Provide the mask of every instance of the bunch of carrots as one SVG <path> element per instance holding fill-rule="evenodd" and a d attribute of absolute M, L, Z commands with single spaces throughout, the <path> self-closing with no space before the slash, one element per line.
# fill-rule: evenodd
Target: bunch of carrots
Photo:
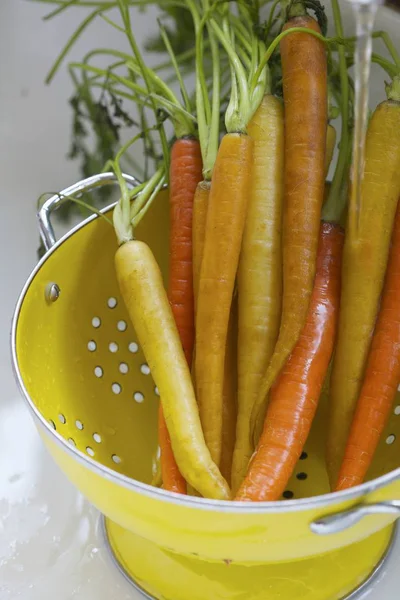
<path fill-rule="evenodd" d="M 280 499 L 306 443 L 328 372 L 330 418 L 328 424 L 326 461 L 332 491 L 360 484 L 365 478 L 390 411 L 400 377 L 400 138 L 393 133 L 400 130 L 400 59 L 387 34 L 378 31 L 392 58 L 372 57 L 390 75 L 386 99 L 372 112 L 367 132 L 359 214 L 351 181 L 353 83 L 347 70 L 354 52 L 354 39 L 344 37 L 338 0 L 331 0 L 336 36 L 327 38 L 325 11 L 319 3 L 295 0 L 274 2 L 262 24 L 259 2 L 218 3 L 207 0 L 181 0 L 192 16 L 195 30 L 196 83 L 193 95 L 188 93 L 165 28 L 161 30 L 180 90 L 181 100 L 145 62 L 133 35 L 128 0 L 115 0 L 122 23 L 111 22 L 126 34 L 132 53 L 109 53 L 128 69 L 128 76 L 93 66 L 88 60 L 70 67 L 84 72 L 94 86 L 104 74 L 117 94 L 153 112 L 163 154 L 154 175 L 132 193 L 124 183 L 118 161 L 137 136 L 125 145 L 111 165 L 120 181 L 122 195 L 113 215 L 119 246 L 114 260 L 121 293 L 160 394 L 159 432 L 161 484 L 165 490 L 223 500 L 264 501 Z M 164 289 L 160 270 L 149 247 L 135 238 L 135 227 L 166 182 L 169 186 L 170 220 L 170 265 L 168 290 Z M 341 135 L 333 179 L 326 181 L 336 142 L 336 131 L 329 119 L 340 113 Z M 172 143 L 164 126 L 168 118 L 173 128 Z M 212 77 L 205 77 L 204 63 L 212 63 Z"/>

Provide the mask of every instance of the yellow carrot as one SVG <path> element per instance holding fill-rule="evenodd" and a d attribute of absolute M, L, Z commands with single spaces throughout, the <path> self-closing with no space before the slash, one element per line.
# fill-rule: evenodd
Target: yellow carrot
<path fill-rule="evenodd" d="M 245 476 L 250 458 L 254 450 L 250 437 L 250 416 L 259 391 L 262 376 L 272 355 L 279 330 L 281 308 L 282 280 L 281 232 L 282 224 L 284 137 L 283 105 L 279 100 L 267 93 L 248 126 L 248 133 L 254 143 L 251 186 L 239 265 L 238 278 L 239 322 L 238 357 L 238 416 L 235 447 L 232 471 L 232 482 L 233 492 L 237 490 Z"/>
<path fill-rule="evenodd" d="M 203 256 L 201 266 L 196 319 L 195 376 L 198 402 L 205 439 L 215 464 L 220 464 L 222 443 L 222 425 L 224 372 L 225 356 L 229 318 L 245 220 L 248 191 L 250 186 L 253 143 L 248 135 L 240 133 L 228 133 L 222 138 L 213 172 L 208 208 Z"/>
<path fill-rule="evenodd" d="M 218 468 L 212 460 L 205 443 L 189 369 L 181 344 L 174 319 L 163 284 L 161 272 L 149 247 L 144 242 L 131 240 L 121 245 L 116 254 L 115 261 L 118 283 L 133 326 L 161 396 L 165 419 L 171 439 L 173 451 L 180 471 L 186 480 L 205 497 L 217 499 L 229 499 L 230 491 Z"/>
<path fill-rule="evenodd" d="M 222 443 L 220 467 L 222 474 L 230 486 L 231 482 L 232 462 L 236 436 L 237 410 L 237 349 L 238 319 L 237 294 L 233 299 L 228 329 L 224 371 L 223 404 L 222 414 L 223 418 L 222 429 Z"/>
<path fill-rule="evenodd" d="M 368 351 L 377 315 L 386 268 L 397 202 L 400 194 L 400 136 L 396 132 L 400 132 L 400 102 L 389 100 L 379 105 L 372 116 L 367 132 L 365 166 L 361 189 L 361 212 L 358 218 L 353 198 L 350 204 L 343 260 L 342 289 L 338 336 L 330 387 L 330 417 L 327 444 L 327 462 L 331 485 L 335 486 L 358 396 L 360 392 Z"/>
<path fill-rule="evenodd" d="M 193 240 L 192 244 L 193 252 L 193 281 L 195 310 L 197 305 L 201 265 L 203 255 L 205 235 L 207 214 L 209 197 L 211 185 L 209 181 L 202 181 L 197 186 L 194 199 L 193 208 L 193 217 L 192 232 Z"/>

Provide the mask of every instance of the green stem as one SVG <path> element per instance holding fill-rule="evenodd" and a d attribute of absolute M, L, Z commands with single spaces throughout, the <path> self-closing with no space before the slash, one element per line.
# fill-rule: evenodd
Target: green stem
<path fill-rule="evenodd" d="M 207 140 L 207 147 L 204 152 L 205 156 L 203 163 L 203 174 L 204 180 L 211 180 L 213 169 L 218 151 L 219 141 L 219 134 L 221 91 L 220 64 L 219 50 L 218 43 L 215 38 L 212 29 L 209 27 L 209 36 L 211 47 L 211 52 L 213 69 L 212 90 L 212 97 L 211 118 L 208 129 Z"/>
<path fill-rule="evenodd" d="M 45 196 L 57 196 L 63 201 L 71 201 L 85 209 L 90 211 L 102 218 L 110 225 L 112 225 L 112 221 L 102 212 L 95 207 L 75 196 L 71 195 L 65 195 L 58 192 L 45 192 L 39 197 L 37 203 L 39 209 L 45 200 Z"/>
<path fill-rule="evenodd" d="M 251 95 L 251 116 L 253 116 L 255 112 L 258 108 L 261 102 L 264 95 L 271 93 L 271 76 L 270 71 L 267 64 L 265 65 L 257 84 Z M 258 50 L 257 55 L 262 56 L 265 51 L 265 46 L 263 42 L 258 42 Z"/>
<path fill-rule="evenodd" d="M 73 5 L 75 5 L 79 6 L 80 4 L 79 0 L 67 0 L 67 1 L 63 3 L 64 4 L 55 9 L 43 17 L 43 20 L 49 20 L 54 17 L 61 13 L 65 10 Z"/>
<path fill-rule="evenodd" d="M 396 66 L 400 69 L 400 57 L 398 52 L 389 34 L 385 31 L 377 31 L 372 33 L 372 38 L 376 39 L 381 38 L 389 52 Z M 355 43 L 357 40 L 357 38 L 353 36 L 345 39 L 348 42 Z"/>
<path fill-rule="evenodd" d="M 123 156 L 132 145 L 138 140 L 142 138 L 142 136 L 147 132 L 141 132 L 126 142 L 118 151 L 114 160 L 119 163 L 121 160 Z"/>
<path fill-rule="evenodd" d="M 253 58 L 249 58 L 252 57 L 252 53 L 247 54 L 244 48 L 243 48 L 239 38 L 239 44 L 237 45 L 236 46 L 235 50 L 238 56 L 245 67 L 247 71 L 251 72 L 252 66 L 252 62 Z"/>
<path fill-rule="evenodd" d="M 172 104 L 178 107 L 180 104 L 177 98 L 170 88 L 166 85 L 164 81 L 157 76 L 150 68 L 146 68 L 149 78 L 152 82 L 155 88 L 154 92 L 159 93 L 167 100 Z M 140 66 L 130 59 L 126 65 L 128 69 L 132 70 L 135 75 L 141 75 L 141 70 Z"/>
<path fill-rule="evenodd" d="M 236 72 L 232 61 L 227 54 L 230 73 L 230 93 L 228 102 L 225 113 L 225 124 L 227 131 L 238 129 L 245 126 L 240 121 L 239 93 L 238 89 Z M 224 11 L 224 15 L 222 23 L 223 32 L 228 40 L 229 38 L 234 49 L 235 43 L 235 35 L 233 30 L 230 30 L 228 16 L 228 7 L 227 4 Z M 235 126 L 237 122 L 239 125 Z"/>
<path fill-rule="evenodd" d="M 146 87 L 147 91 L 150 96 L 154 114 L 156 121 L 159 122 L 157 112 L 157 105 L 155 100 L 152 96 L 152 92 L 153 92 L 148 71 L 135 39 L 132 33 L 129 9 L 126 0 L 118 0 L 118 4 L 123 22 L 124 24 L 127 37 L 137 62 L 139 64 Z M 167 172 L 169 171 L 169 151 L 168 144 L 164 127 L 162 123 L 159 123 L 159 131 L 163 154 Z"/>
<path fill-rule="evenodd" d="M 144 174 L 143 168 L 135 158 L 128 154 L 125 154 L 122 160 L 125 161 L 127 166 L 135 176 L 136 177 L 140 180 L 144 179 L 145 172 Z"/>
<path fill-rule="evenodd" d="M 400 71 L 400 58 L 399 54 L 396 49 L 390 36 L 387 31 L 380 31 L 378 32 L 374 32 L 372 37 L 377 38 L 382 38 L 382 39 L 386 46 L 394 62 Z"/>
<path fill-rule="evenodd" d="M 78 69 L 111 79 L 141 95 L 147 98 L 148 94 L 146 89 L 133 82 L 127 78 L 104 69 L 83 63 L 75 62 L 69 64 L 69 69 Z"/>
<path fill-rule="evenodd" d="M 181 93 L 184 103 L 186 109 L 189 113 L 193 113 L 192 108 L 188 93 L 183 79 L 179 68 L 177 58 L 174 52 L 170 42 L 169 37 L 165 28 L 160 21 L 158 21 L 161 34 L 163 41 L 171 60 L 177 79 L 179 83 Z"/>
<path fill-rule="evenodd" d="M 142 137 L 142 133 L 139 133 L 127 142 L 121 147 L 112 163 L 114 167 L 114 171 L 117 177 L 120 187 L 122 196 L 120 201 L 121 205 L 121 214 L 122 220 L 126 227 L 126 234 L 130 229 L 130 196 L 128 188 L 126 183 L 122 175 L 120 167 L 120 162 L 122 157 L 125 153 L 136 141 Z"/>
<path fill-rule="evenodd" d="M 146 108 L 139 95 L 135 94 L 134 102 L 137 107 L 139 115 L 140 123 L 140 127 L 142 132 L 149 132 L 143 135 L 143 146 L 144 158 L 143 175 L 142 179 L 146 180 L 148 177 L 149 154 L 154 157 L 155 153 L 155 150 L 153 138 L 151 134 L 146 114 L 145 108 Z M 132 73 L 130 73 L 130 79 L 136 84 L 136 76 Z"/>
<path fill-rule="evenodd" d="M 112 63 L 106 68 L 108 69 L 101 69 L 102 73 L 100 74 L 94 75 L 91 77 L 87 77 L 87 73 L 86 75 L 88 82 L 91 84 L 95 82 L 100 79 L 100 78 L 106 76 L 103 74 L 111 74 L 117 69 L 122 66 L 125 66 L 125 61 L 118 61 L 114 63 Z M 68 65 L 68 69 L 71 73 L 72 71 L 71 66 L 74 65 L 78 65 L 76 64 L 82 65 L 86 63 L 85 59 L 84 58 L 84 63 L 71 63 Z"/>
<path fill-rule="evenodd" d="M 245 27 L 248 33 L 252 32 L 253 28 L 253 20 L 249 10 L 250 4 L 251 3 L 245 3 L 239 0 L 237 4 L 238 4 L 239 18 L 240 20 L 245 22 L 246 26 Z M 251 35 L 250 34 L 249 39 L 251 39 Z"/>
<path fill-rule="evenodd" d="M 393 78 L 400 73 L 400 69 L 389 61 L 385 59 L 379 55 L 375 53 L 373 53 L 371 57 L 372 62 L 373 62 L 377 64 L 392 78 Z"/>
<path fill-rule="evenodd" d="M 123 65 L 132 60 L 132 56 L 128 54 L 114 49 L 106 48 L 96 48 L 85 55 L 82 62 L 89 63 L 91 58 L 99 55 L 112 56 L 116 58 L 120 58 L 122 60 L 115 64 L 119 66 Z"/>
<path fill-rule="evenodd" d="M 251 56 L 252 50 L 252 45 L 250 36 L 248 31 L 237 17 L 233 15 L 230 15 L 233 24 L 235 35 L 249 56 Z"/>
<path fill-rule="evenodd" d="M 201 106 L 204 113 L 204 118 L 206 123 L 209 124 L 211 117 L 211 107 L 209 99 L 207 84 L 204 71 L 204 29 L 206 24 L 206 20 L 205 16 L 200 20 L 198 16 L 195 20 L 194 13 L 192 13 L 195 25 L 196 39 L 196 83 L 198 80 L 198 88 L 199 96 L 201 93 Z"/>
<path fill-rule="evenodd" d="M 121 192 L 121 197 L 114 210 L 113 217 L 114 228 L 120 245 L 133 239 L 134 239 L 132 223 L 131 222 L 131 197 L 135 195 L 139 199 L 142 193 L 147 194 L 149 184 L 153 179 L 143 183 L 130 192 L 128 189 L 127 183 L 123 177 L 119 162 L 117 159 L 112 161 L 108 161 L 117 178 Z M 119 153 L 121 158 L 123 154 Z"/>
<path fill-rule="evenodd" d="M 174 125 L 177 137 L 182 137 L 185 135 L 192 135 L 194 132 L 194 126 L 188 124 L 191 123 L 195 123 L 196 120 L 194 116 L 186 111 L 181 105 L 173 103 L 169 100 L 157 94 L 153 93 L 149 97 L 155 99 L 156 103 L 168 112 L 174 122 Z M 184 126 L 181 121 L 184 116 L 186 120 Z"/>
<path fill-rule="evenodd" d="M 135 194 L 136 190 L 132 190 L 132 196 L 134 200 L 131 206 L 130 211 L 130 221 L 132 225 L 140 212 L 143 208 L 157 185 L 160 181 L 165 175 L 165 166 L 161 165 L 148 181 L 144 184 L 139 194 Z"/>
<path fill-rule="evenodd" d="M 195 47 L 178 54 L 175 58 L 178 65 L 183 64 L 194 58 L 195 58 L 196 52 Z M 153 67 L 153 71 L 157 72 L 171 68 L 172 64 L 171 60 L 167 60 Z M 204 47 L 208 46 L 208 42 L 204 42 Z"/>
<path fill-rule="evenodd" d="M 142 196 L 144 196 L 145 192 L 142 192 L 141 196 L 140 209 L 137 210 L 136 215 L 132 219 L 131 223 L 134 230 L 146 214 L 159 192 L 166 183 L 166 177 L 164 168 L 162 166 L 161 170 L 157 171 L 156 174 L 157 175 L 156 182 L 153 189 L 148 197 L 144 202 Z M 134 206 L 137 202 L 135 199 Z"/>
<path fill-rule="evenodd" d="M 143 105 L 154 109 L 154 103 L 156 103 L 156 110 L 160 106 L 165 109 L 174 121 L 175 125 L 180 131 L 182 135 L 191 134 L 194 130 L 193 121 L 195 120 L 193 116 L 184 109 L 179 103 L 175 96 L 173 101 L 158 94 L 153 92 L 148 95 L 147 90 L 128 78 L 116 74 L 111 71 L 102 69 L 94 66 L 83 63 L 70 63 L 70 69 L 76 68 L 88 72 L 111 79 L 133 91 L 136 94 L 132 96 L 120 92 L 120 95 L 137 103 L 139 99 L 137 95 L 144 97 L 140 101 Z"/>
<path fill-rule="evenodd" d="M 112 95 L 118 96 L 126 100 L 132 101 L 137 104 L 138 98 L 136 94 L 131 94 L 116 87 L 110 84 L 105 87 Z M 104 89 L 104 82 L 102 83 L 96 81 L 92 78 L 89 78 L 90 86 L 95 88 Z M 141 102 L 142 106 L 149 108 L 152 108 L 149 102 L 143 99 Z"/>
<path fill-rule="evenodd" d="M 257 37 L 253 33 L 252 37 L 251 52 L 251 65 L 248 80 L 250 84 L 252 79 L 252 78 L 256 72 L 258 67 L 259 57 L 260 59 L 259 52 L 259 46 Z"/>
<path fill-rule="evenodd" d="M 349 88 L 347 68 L 345 48 L 340 45 L 338 49 L 339 57 L 339 70 L 341 86 L 340 108 L 341 112 L 342 128 L 340 146 L 338 159 L 333 179 L 328 198 L 323 208 L 323 219 L 339 222 L 342 211 L 339 200 L 347 165 L 349 152 Z M 343 37 L 343 28 L 341 14 L 338 0 L 331 0 L 334 18 L 336 32 L 339 37 Z M 340 214 L 337 213 L 340 209 Z"/>
<path fill-rule="evenodd" d="M 394 78 L 392 82 L 392 83 L 386 86 L 386 90 L 388 99 L 396 102 L 400 102 L 400 75 L 395 77 Z"/>
<path fill-rule="evenodd" d="M 119 32 L 125 34 L 125 32 L 124 28 L 117 24 L 115 21 L 108 17 L 101 13 L 100 18 Z"/>
<path fill-rule="evenodd" d="M 195 32 L 196 69 L 195 86 L 195 99 L 199 138 L 203 161 L 203 165 L 207 159 L 206 155 L 208 144 L 208 124 L 211 118 L 211 110 L 207 90 L 207 85 L 205 80 L 203 64 L 203 21 L 201 21 L 196 5 L 193 0 L 187 0 L 187 4 L 192 16 Z"/>
<path fill-rule="evenodd" d="M 270 10 L 268 21 L 266 26 L 265 31 L 264 39 L 267 40 L 271 30 L 273 24 L 273 20 L 275 13 L 275 11 L 281 0 L 274 0 Z"/>
<path fill-rule="evenodd" d="M 55 16 L 69 7 L 75 5 L 81 8 L 99 8 L 106 7 L 115 8 L 117 3 L 116 0 L 112 2 L 106 2 L 99 0 L 73 0 L 71 4 L 71 0 L 29 0 L 32 2 L 43 4 L 56 5 L 59 7 L 54 10 L 54 14 L 49 14 L 44 18 L 50 18 L 51 16 Z M 130 6 L 137 6 L 141 7 L 145 6 L 156 5 L 161 8 L 179 4 L 179 6 L 183 6 L 183 2 L 173 2 L 170 0 L 127 0 L 127 4 Z"/>
<path fill-rule="evenodd" d="M 232 110 L 232 116 L 226 119 L 227 130 L 231 132 L 244 132 L 246 128 L 251 108 L 250 98 L 246 74 L 245 70 L 236 53 L 230 40 L 214 20 L 211 20 L 211 25 L 217 37 L 227 54 L 235 74 L 239 93 L 239 104 L 240 108 L 239 112 Z"/>
<path fill-rule="evenodd" d="M 95 10 L 91 13 L 84 19 L 76 30 L 69 39 L 67 43 L 62 50 L 57 58 L 45 80 L 48 85 L 52 81 L 60 66 L 64 59 L 67 55 L 73 46 L 86 29 L 94 20 L 99 14 L 106 10 L 108 10 L 111 8 L 108 4 L 108 8 L 99 8 Z"/>
<path fill-rule="evenodd" d="M 394 64 L 387 59 L 383 57 L 376 53 L 372 53 L 372 61 L 379 65 L 388 73 L 390 77 L 393 77 L 400 73 L 400 59 L 392 42 L 389 36 L 385 37 L 385 32 L 374 32 L 372 35 L 373 38 L 383 38 L 384 41 L 388 48 L 392 58 L 395 64 Z M 351 44 L 353 48 L 357 38 L 351 37 L 353 38 L 347 38 L 342 41 L 347 44 Z"/>

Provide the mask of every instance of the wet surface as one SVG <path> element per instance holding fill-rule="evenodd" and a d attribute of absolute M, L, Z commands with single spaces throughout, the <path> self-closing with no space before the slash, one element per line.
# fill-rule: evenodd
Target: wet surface
<path fill-rule="evenodd" d="M 117 571 L 105 546 L 99 513 L 91 507 L 66 479 L 56 466 L 44 448 L 28 412 L 21 399 L 15 399 L 2 406 L 0 412 L 0 450 L 2 475 L 0 482 L 0 600 L 22 598 L 26 600 L 46 600 L 52 598 L 60 600 L 99 600 L 103 599 L 136 600 L 140 597 Z"/>

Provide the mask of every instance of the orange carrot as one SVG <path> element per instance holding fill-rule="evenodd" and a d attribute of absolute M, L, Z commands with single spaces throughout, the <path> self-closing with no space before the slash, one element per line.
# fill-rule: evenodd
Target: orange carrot
<path fill-rule="evenodd" d="M 283 76 L 283 91 L 285 110 L 285 149 L 283 235 L 283 283 L 282 316 L 278 340 L 272 357 L 262 380 L 259 394 L 252 413 L 252 430 L 256 441 L 262 429 L 269 391 L 296 343 L 305 322 L 314 281 L 322 202 L 324 197 L 326 140 L 327 128 L 327 62 L 324 44 L 312 35 L 296 32 L 283 38 L 280 44 Z M 291 18 L 285 26 L 284 30 L 296 27 L 304 27 L 320 32 L 317 22 L 311 17 L 305 15 Z"/>
<path fill-rule="evenodd" d="M 158 431 L 159 444 L 161 451 L 161 455 L 160 459 L 161 465 L 161 473 L 163 489 L 176 493 L 187 494 L 187 487 L 185 479 L 182 476 L 176 463 L 172 448 L 170 438 L 164 416 L 161 401 L 159 408 Z"/>
<path fill-rule="evenodd" d="M 184 351 L 189 365 L 191 364 L 194 344 L 194 302 L 192 256 L 192 225 L 193 203 L 197 185 L 202 179 L 202 161 L 199 141 L 193 138 L 181 138 L 174 142 L 171 153 L 170 182 L 170 258 L 168 295 Z"/>
<path fill-rule="evenodd" d="M 192 223 L 193 201 L 197 185 L 202 178 L 202 162 L 199 141 L 189 136 L 176 140 L 171 151 L 170 182 L 170 260 L 168 296 L 187 362 L 191 366 L 194 341 L 194 307 L 192 253 Z M 181 493 L 186 493 L 186 483 L 178 469 L 171 446 L 171 442 L 166 425 L 161 404 L 160 403 L 159 418 L 159 443 L 161 451 L 161 469 L 164 489 Z"/>
<path fill-rule="evenodd" d="M 337 225 L 323 222 L 320 227 L 320 231 L 315 281 L 306 320 L 298 341 L 271 391 L 271 397 L 266 416 L 263 432 L 244 481 L 235 499 L 245 501 L 256 501 L 277 500 L 282 494 L 300 456 L 309 433 L 333 350 L 337 324 L 340 294 L 341 260 L 344 235 L 342 229 Z"/>
<path fill-rule="evenodd" d="M 245 221 L 246 207 L 251 178 L 251 166 L 253 146 L 251 138 L 245 134 L 229 133 L 222 138 L 213 172 L 208 208 L 203 258 L 201 266 L 196 321 L 195 379 L 201 419 L 206 442 L 215 463 L 220 464 L 222 444 L 224 367 L 229 318 Z"/>
<path fill-rule="evenodd" d="M 398 203 L 392 239 L 392 244 L 387 269 L 380 309 L 373 336 L 363 383 L 353 419 L 343 461 L 340 469 L 336 490 L 342 490 L 362 483 L 370 466 L 380 438 L 388 418 L 400 378 L 400 205 Z"/>

